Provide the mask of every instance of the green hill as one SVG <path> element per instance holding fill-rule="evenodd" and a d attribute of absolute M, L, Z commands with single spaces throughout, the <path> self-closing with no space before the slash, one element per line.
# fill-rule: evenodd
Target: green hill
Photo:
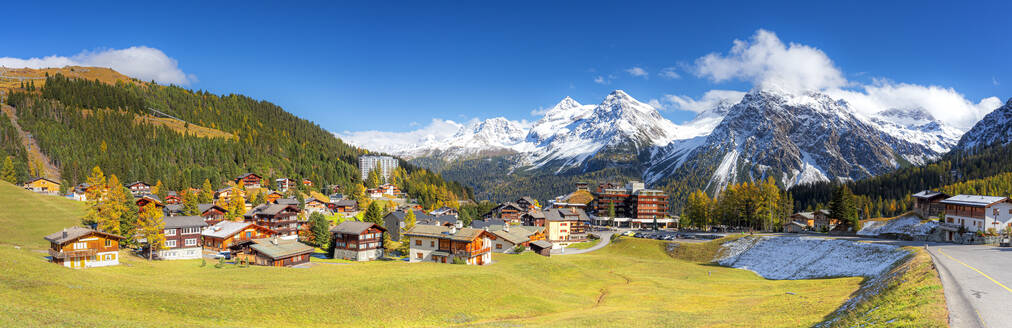
<path fill-rule="evenodd" d="M 93 166 L 100 166 L 107 175 L 116 174 L 122 182 L 139 180 L 151 183 L 161 180 L 166 187 L 173 190 L 201 186 L 206 178 L 216 187 L 245 172 L 257 172 L 269 181 L 281 177 L 311 179 L 318 189 L 328 185 L 341 185 L 347 194 L 360 182 L 357 157 L 367 152 L 346 144 L 313 122 L 292 115 L 275 104 L 240 95 L 220 95 L 149 83 L 114 83 L 70 78 L 57 74 L 48 77 L 37 90 L 13 90 L 4 102 L 16 109 L 17 119 L 22 129 L 32 135 L 39 147 L 59 169 L 64 185 L 83 183 Z M 410 181 L 404 181 L 402 189 L 411 196 L 428 199 L 436 197 L 422 197 L 434 190 L 452 192 L 459 199 L 470 199 L 470 190 L 457 183 L 447 182 L 437 174 L 403 163 Z M 15 157 L 22 181 L 30 174 L 24 153 L 11 135 L 9 124 L 0 119 L 0 157 L 6 153 Z M 153 114 L 164 118 L 151 120 Z M 165 120 L 173 120 L 175 124 L 166 124 Z"/>
<path fill-rule="evenodd" d="M 44 236 L 58 231 L 62 229 L 80 224 L 80 219 L 84 213 L 84 203 L 61 197 L 44 195 L 31 192 L 5 182 L 0 181 L 0 228 L 0 244 L 10 244 L 39 249 L 47 248 L 49 244 L 43 239 Z"/>

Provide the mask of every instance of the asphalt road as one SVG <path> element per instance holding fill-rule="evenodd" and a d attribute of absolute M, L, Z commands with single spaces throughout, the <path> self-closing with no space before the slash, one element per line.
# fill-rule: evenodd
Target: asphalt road
<path fill-rule="evenodd" d="M 551 251 L 551 255 L 570 255 L 581 254 L 591 252 L 602 248 L 610 244 L 611 238 L 613 232 L 606 231 L 604 232 L 594 232 L 594 234 L 599 236 L 601 240 L 600 242 L 593 246 L 585 249 L 577 249 L 571 248 L 553 249 Z"/>
<path fill-rule="evenodd" d="M 991 246 L 973 245 L 936 244 L 928 247 L 940 274 L 943 283 L 945 295 L 950 314 L 950 326 L 959 328 L 966 327 L 1012 327 L 1012 312 L 1009 308 L 1012 304 L 1012 248 L 1003 248 Z"/>

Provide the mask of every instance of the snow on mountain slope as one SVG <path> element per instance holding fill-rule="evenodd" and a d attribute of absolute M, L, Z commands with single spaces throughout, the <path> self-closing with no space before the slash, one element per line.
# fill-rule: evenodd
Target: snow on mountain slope
<path fill-rule="evenodd" d="M 579 106 L 568 98 L 546 114 L 544 119 L 535 124 L 527 140 L 535 145 L 534 150 L 526 155 L 521 164 L 532 169 L 544 167 L 551 163 L 556 172 L 578 167 L 607 147 L 618 146 L 635 153 L 646 151 L 655 146 L 664 146 L 674 140 L 678 126 L 661 116 L 656 109 L 633 98 L 621 90 L 616 90 L 609 94 L 602 103 L 590 109 L 586 106 Z"/>
<path fill-rule="evenodd" d="M 421 144 L 393 152 L 398 155 L 408 157 L 439 156 L 447 160 L 453 160 L 471 156 L 494 155 L 519 152 L 527 150 L 530 146 L 524 141 L 528 132 L 525 126 L 502 117 L 497 117 L 459 127 L 458 131 L 448 138 L 438 139 L 429 139 Z"/>
<path fill-rule="evenodd" d="M 977 123 L 965 134 L 964 134 L 955 148 L 963 150 L 970 150 L 976 147 L 983 147 L 998 144 L 1004 145 L 1012 142 L 1012 98 L 1010 98 L 1005 105 L 994 110 Z"/>
<path fill-rule="evenodd" d="M 957 144 L 964 131 L 946 125 L 938 120 L 922 109 L 891 109 L 876 114 L 869 118 L 870 122 L 876 124 L 880 130 L 898 139 L 924 146 L 939 154 L 947 152 Z"/>

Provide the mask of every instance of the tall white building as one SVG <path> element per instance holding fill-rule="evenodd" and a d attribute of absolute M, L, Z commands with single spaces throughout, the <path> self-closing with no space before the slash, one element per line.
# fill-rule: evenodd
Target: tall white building
<path fill-rule="evenodd" d="M 364 181 L 368 179 L 368 175 L 378 164 L 381 170 L 380 173 L 381 177 L 385 180 L 389 178 L 392 172 L 400 165 L 396 158 L 389 156 L 361 156 L 359 160 L 359 166 L 361 173 L 361 180 Z"/>

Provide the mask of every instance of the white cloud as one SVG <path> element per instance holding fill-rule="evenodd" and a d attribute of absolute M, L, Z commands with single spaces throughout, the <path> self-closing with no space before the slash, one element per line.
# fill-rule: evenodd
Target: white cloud
<path fill-rule="evenodd" d="M 997 78 L 996 77 L 992 77 L 992 82 L 994 86 L 998 86 L 1000 84 Z"/>
<path fill-rule="evenodd" d="M 643 68 L 637 67 L 634 67 L 624 70 L 631 75 L 637 77 L 649 78 L 649 74 Z"/>
<path fill-rule="evenodd" d="M 873 114 L 884 110 L 897 108 L 901 109 L 922 108 L 940 121 L 957 128 L 967 130 L 984 116 L 1003 104 L 998 97 L 988 97 L 975 102 L 969 100 L 962 94 L 951 88 L 936 86 L 926 86 L 903 83 L 897 83 L 877 78 L 873 84 L 861 86 L 859 90 L 830 89 L 824 92 L 832 97 L 846 100 L 853 109 L 864 114 Z"/>
<path fill-rule="evenodd" d="M 597 76 L 594 80 L 594 82 L 600 84 L 605 85 L 610 84 L 610 81 L 606 79 L 602 76 Z"/>
<path fill-rule="evenodd" d="M 816 90 L 846 86 L 848 82 L 826 54 L 820 50 L 809 46 L 793 43 L 786 45 L 772 32 L 760 29 L 749 41 L 734 40 L 734 45 L 727 55 L 712 53 L 697 59 L 695 63 L 695 74 L 700 77 L 705 77 L 717 83 L 734 79 L 748 81 L 757 86 L 782 88 L 789 91 Z"/>
<path fill-rule="evenodd" d="M 732 80 L 748 81 L 756 88 L 778 88 L 794 92 L 812 90 L 823 92 L 834 98 L 846 100 L 854 110 L 867 115 L 894 108 L 906 109 L 921 108 L 945 124 L 962 129 L 968 129 L 985 115 L 1002 104 L 997 97 L 987 97 L 973 102 L 952 88 L 931 85 L 927 86 L 894 82 L 884 79 L 873 79 L 872 84 L 861 84 L 848 81 L 842 72 L 825 53 L 814 47 L 796 43 L 785 44 L 772 32 L 760 29 L 747 41 L 735 40 L 734 45 L 727 54 L 712 53 L 698 58 L 690 69 L 697 75 L 717 83 Z M 698 100 L 683 96 L 666 95 L 664 99 L 673 108 L 697 111 L 708 108 L 713 102 L 708 93 Z M 854 76 L 864 76 L 866 72 L 859 72 Z M 997 79 L 993 78 L 991 83 L 998 83 Z"/>
<path fill-rule="evenodd" d="M 345 131 L 342 133 L 335 133 L 335 135 L 350 144 L 373 151 L 384 152 L 389 152 L 408 148 L 413 146 L 417 146 L 431 140 L 441 140 L 451 136 L 460 130 L 464 125 L 451 120 L 433 119 L 428 125 L 415 130 L 403 132 L 393 132 L 372 130 L 366 131 Z"/>
<path fill-rule="evenodd" d="M 690 111 L 699 113 L 713 108 L 718 104 L 722 103 L 735 104 L 741 101 L 746 93 L 741 91 L 729 90 L 710 90 L 697 100 L 687 96 L 677 95 L 664 95 L 663 101 L 668 104 L 667 108 Z"/>
<path fill-rule="evenodd" d="M 533 116 L 544 116 L 547 112 L 551 110 L 553 108 L 547 107 L 549 108 L 543 107 L 538 107 L 538 108 L 531 110 L 530 113 Z"/>
<path fill-rule="evenodd" d="M 85 51 L 70 57 L 56 55 L 39 58 L 35 57 L 26 59 L 7 57 L 0 57 L 0 66 L 22 68 L 43 68 L 73 66 L 91 66 L 111 68 L 125 75 L 145 81 L 154 81 L 163 84 L 170 84 L 187 85 L 197 81 L 196 76 L 184 73 L 178 66 L 178 62 L 158 49 L 144 46 L 137 46 L 124 49 L 108 49 L 93 51 Z"/>
<path fill-rule="evenodd" d="M 666 67 L 661 70 L 658 74 L 660 76 L 667 79 L 678 79 L 681 77 L 676 71 L 676 67 Z"/>

